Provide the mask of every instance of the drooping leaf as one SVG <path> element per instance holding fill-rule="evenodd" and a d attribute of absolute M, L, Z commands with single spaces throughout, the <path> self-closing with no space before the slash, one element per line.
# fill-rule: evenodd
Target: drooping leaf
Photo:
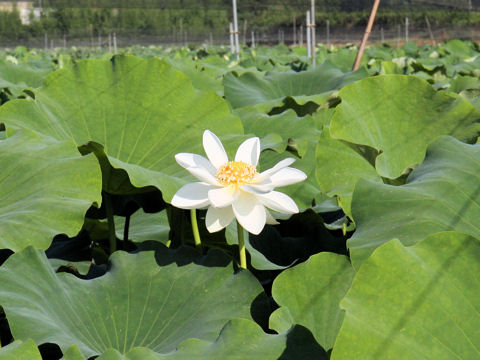
<path fill-rule="evenodd" d="M 354 188 L 358 180 L 362 178 L 382 183 L 381 179 L 374 168 L 367 159 L 343 142 L 331 138 L 329 132 L 328 128 L 324 128 L 316 147 L 316 156 L 317 164 L 315 174 L 321 189 L 329 196 L 338 196 L 344 212 L 351 217 L 351 201 Z"/>
<path fill-rule="evenodd" d="M 474 359 L 479 357 L 480 333 L 477 326 L 480 321 L 480 282 L 477 275 L 480 271 L 480 240 L 459 233 L 447 232 L 433 235 L 410 247 L 405 247 L 399 240 L 393 240 L 377 249 L 358 271 L 351 288 L 340 305 L 346 312 L 345 318 L 333 350 L 332 360 L 396 359 L 400 360 L 421 359 L 431 360 Z"/>
<path fill-rule="evenodd" d="M 57 343 L 63 351 L 75 343 L 86 358 L 100 354 L 112 347 L 124 354 L 134 347 L 143 346 L 157 352 L 167 353 L 173 350 L 185 339 L 196 338 L 211 341 L 215 340 L 224 324 L 232 318 L 250 318 L 250 305 L 255 297 L 262 292 L 261 286 L 249 272 L 243 271 L 234 275 L 232 267 L 227 265 L 229 261 L 220 251 L 211 251 L 204 257 L 200 257 L 192 250 L 184 249 L 173 251 L 159 244 L 156 251 L 145 251 L 135 254 L 116 252 L 111 256 L 111 269 L 105 276 L 91 280 L 81 280 L 67 273 L 55 274 L 43 253 L 30 247 L 10 257 L 0 269 L 0 277 L 2 284 L 0 291 L 0 302 L 6 313 L 14 338 L 22 340 L 32 337 L 39 345 L 46 342 Z"/>
<path fill-rule="evenodd" d="M 18 100 L 7 103 L 0 111 L 0 120 L 6 124 L 8 134 L 15 128 L 25 127 L 58 139 L 73 139 L 78 146 L 86 145 L 83 151 L 94 151 L 101 161 L 104 190 L 111 193 L 127 193 L 124 184 L 131 184 L 137 188 L 153 186 L 161 190 L 165 200 L 169 202 L 174 193 L 191 177 L 175 162 L 174 155 L 180 152 L 202 153 L 202 132 L 208 128 L 219 136 L 243 133 L 240 120 L 232 116 L 226 102 L 213 92 L 196 91 L 187 77 L 159 59 L 144 59 L 127 56 L 117 56 L 109 60 L 92 60 L 80 61 L 72 67 L 57 71 L 48 76 L 44 86 L 36 91 L 36 101 Z"/>
<path fill-rule="evenodd" d="M 394 179 L 402 175 L 407 168 L 416 166 L 423 161 L 427 146 L 439 135 L 451 135 L 461 140 L 473 140 L 478 135 L 480 128 L 480 113 L 467 101 L 455 94 L 443 91 L 437 91 L 426 82 L 412 76 L 396 75 L 382 75 L 361 80 L 343 88 L 339 93 L 341 100 L 331 121 L 330 133 L 333 138 L 344 140 L 355 144 L 366 145 L 380 152 L 375 162 L 377 173 L 384 177 Z"/>
<path fill-rule="evenodd" d="M 0 88 L 6 88 L 13 96 L 17 97 L 22 94 L 23 90 L 39 87 L 47 75 L 53 70 L 48 68 L 41 69 L 35 68 L 26 64 L 15 64 L 5 61 L 0 61 Z"/>
<path fill-rule="evenodd" d="M 283 102 L 286 97 L 293 97 L 294 101 L 299 104 L 305 104 L 310 101 L 319 105 L 325 102 L 333 91 L 357 80 L 368 76 L 368 72 L 363 68 L 355 72 L 344 72 L 329 62 L 324 63 L 310 70 L 299 72 L 287 71 L 280 73 L 269 73 L 265 77 L 261 78 L 252 73 L 246 73 L 238 77 L 232 73 L 227 74 L 224 79 L 225 93 L 225 98 L 229 101 L 233 108 L 257 105 L 262 111 L 267 112 L 275 107 L 282 106 Z"/>
<path fill-rule="evenodd" d="M 450 137 L 441 137 L 429 147 L 425 161 L 410 174 L 405 185 L 395 186 L 362 181 L 358 183 L 353 196 L 352 210 L 358 229 L 348 241 L 352 263 L 356 269 L 365 261 L 375 248 L 394 237 L 399 239 L 404 245 L 411 245 L 434 233 L 451 230 L 462 232 L 480 238 L 480 228 L 477 221 L 480 217 L 480 209 L 478 205 L 480 198 L 480 144 L 468 145 Z"/>
<path fill-rule="evenodd" d="M 9 138 L 0 141 L 0 162 L 2 170 L 0 177 L 0 247 L 18 251 L 30 245 L 40 249 L 48 248 L 54 236 L 60 234 L 75 235 L 81 230 L 86 212 L 93 203 L 101 204 L 101 174 L 98 163 L 93 155 L 81 157 L 75 146 L 70 140 L 59 141 L 41 136 L 29 131 L 20 131 Z"/>
<path fill-rule="evenodd" d="M 319 344 L 325 349 L 331 349 L 344 318 L 344 313 L 339 307 L 340 301 L 350 287 L 354 274 L 351 264 L 345 256 L 326 252 L 311 256 L 307 261 L 284 271 L 275 279 L 272 289 L 273 298 L 281 307 L 270 316 L 270 328 L 281 332 L 296 324 L 302 325 L 310 330 Z"/>
<path fill-rule="evenodd" d="M 260 137 L 261 139 L 268 135 L 274 134 L 281 136 L 281 142 L 275 146 L 270 146 L 270 148 L 278 152 L 283 152 L 289 146 L 296 149 L 300 157 L 304 156 L 307 149 L 309 140 L 317 138 L 320 132 L 316 127 L 315 120 L 310 116 L 298 117 L 296 113 L 290 109 L 280 114 L 270 116 L 259 111 L 255 108 L 251 107 L 247 107 L 236 110 L 236 113 L 241 119 L 246 134 L 253 134 Z"/>

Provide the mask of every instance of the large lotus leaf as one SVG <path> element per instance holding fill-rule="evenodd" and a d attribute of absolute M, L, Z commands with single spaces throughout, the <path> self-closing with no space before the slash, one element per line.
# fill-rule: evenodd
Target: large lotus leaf
<path fill-rule="evenodd" d="M 476 137 L 480 128 L 479 122 L 480 114 L 469 102 L 455 94 L 443 91 L 437 91 L 426 82 L 412 76 L 398 75 L 380 75 L 380 76 L 364 79 L 342 89 L 339 93 L 341 100 L 331 121 L 330 135 L 334 138 L 345 140 L 352 143 L 370 146 L 380 152 L 376 160 L 376 169 L 379 175 L 393 179 L 399 177 L 406 169 L 422 162 L 427 147 L 438 135 L 451 135 L 463 140 L 470 140 Z"/>
<path fill-rule="evenodd" d="M 345 318 L 333 350 L 332 360 L 394 359 L 399 360 L 423 359 L 428 360 L 475 359 L 479 358 L 480 331 L 478 325 L 480 321 L 480 283 L 478 275 L 480 271 L 480 240 L 459 233 L 448 232 L 433 235 L 411 247 L 406 247 L 397 240 L 393 240 L 376 250 L 362 266 L 355 277 L 352 287 L 340 304 L 346 311 Z"/>
<path fill-rule="evenodd" d="M 261 105 L 260 108 L 264 111 L 268 111 L 274 107 L 282 105 L 285 97 L 293 97 L 298 104 L 304 104 L 310 101 L 320 104 L 324 103 L 333 91 L 369 75 L 364 68 L 354 72 L 344 72 L 328 62 L 326 62 L 308 71 L 299 72 L 287 71 L 280 73 L 271 73 L 262 78 L 252 73 L 246 73 L 238 77 L 232 73 L 227 74 L 224 79 L 225 93 L 225 98 L 229 101 L 233 108 L 256 105 Z"/>
<path fill-rule="evenodd" d="M 360 180 L 354 192 L 352 207 L 353 214 L 358 229 L 348 241 L 352 261 L 356 269 L 370 255 L 375 248 L 394 237 L 399 239 L 404 245 L 411 245 L 434 233 L 450 230 L 454 230 L 480 238 L 480 229 L 477 221 L 480 217 L 480 208 L 478 204 L 480 200 L 480 144 L 470 145 L 461 142 L 451 137 L 441 137 L 430 146 L 424 163 L 411 173 L 405 185 L 393 186 Z"/>
<path fill-rule="evenodd" d="M 71 140 L 59 141 L 41 136 L 29 131 L 20 131 L 9 138 L 0 141 L 0 162 L 2 170 L 0 177 L 0 248 L 7 248 L 17 252 L 30 245 L 44 250 L 49 247 L 54 236 L 58 234 L 76 235 L 82 228 L 86 211 L 95 202 L 99 205 L 101 201 L 101 172 L 97 161 L 92 154 L 81 158 L 75 145 Z"/>
<path fill-rule="evenodd" d="M 330 138 L 329 129 L 325 127 L 320 137 L 316 147 L 316 158 L 317 162 L 316 171 L 316 178 L 322 190 L 329 196 L 337 195 L 343 210 L 348 216 L 352 217 L 351 210 L 351 203 L 353 190 L 358 180 L 362 178 L 369 179 L 376 182 L 382 183 L 381 177 L 377 174 L 375 169 L 368 160 L 342 141 L 337 140 Z"/>
<path fill-rule="evenodd" d="M 20 360 L 42 360 L 40 353 L 37 346 L 33 340 L 29 339 L 24 342 L 20 341 L 16 341 L 4 347 L 0 348 L 0 360 L 13 360 L 11 359 Z"/>
<path fill-rule="evenodd" d="M 302 325 L 310 330 L 319 344 L 325 349 L 331 349 L 344 318 L 344 313 L 339 307 L 339 303 L 350 287 L 354 274 L 351 264 L 345 256 L 326 252 L 311 256 L 306 262 L 283 271 L 274 281 L 272 289 L 273 298 L 281 307 L 270 316 L 270 327 L 277 331 L 282 332 L 295 324 Z"/>
<path fill-rule="evenodd" d="M 234 319 L 225 325 L 217 339 L 213 342 L 196 339 L 188 339 L 179 345 L 177 350 L 168 354 L 160 354 L 146 348 L 135 347 L 125 355 L 120 354 L 117 350 L 109 349 L 97 359 L 100 360 L 188 360 L 192 359 L 221 360 L 267 359 L 284 360 L 327 360 L 328 356 L 322 348 L 316 343 L 311 334 L 305 327 L 296 326 L 287 332 L 277 335 L 267 335 L 253 322 L 243 319 Z M 64 360 L 77 360 L 77 357 L 72 357 Z"/>
<path fill-rule="evenodd" d="M 161 190 L 167 202 L 185 180 L 187 173 L 175 162 L 174 155 L 179 152 L 202 153 L 202 132 L 208 128 L 218 135 L 243 133 L 240 120 L 232 116 L 226 102 L 212 92 L 200 92 L 195 90 L 187 77 L 159 59 L 146 59 L 118 56 L 108 60 L 88 60 L 77 63 L 72 68 L 59 70 L 48 76 L 43 87 L 36 91 L 36 101 L 18 100 L 10 102 L 0 109 L 0 121 L 6 123 L 7 133 L 14 127 L 26 127 L 59 139 L 73 139 L 78 146 L 91 142 L 91 147 L 99 154 L 105 153 L 108 161 L 113 167 L 126 170 L 131 184 L 136 187 L 154 186 Z M 109 187 L 108 171 L 104 171 L 104 186 L 108 192 L 115 192 L 114 184 Z"/>
<path fill-rule="evenodd" d="M 13 96 L 20 96 L 24 89 L 35 88 L 41 85 L 43 81 L 52 70 L 50 69 L 37 69 L 26 64 L 15 64 L 8 62 L 0 61 L 0 88 L 7 88 Z"/>
<path fill-rule="evenodd" d="M 234 319 L 225 325 L 217 339 L 213 342 L 197 339 L 189 339 L 185 341 L 178 346 L 177 350 L 168 354 L 160 354 L 147 348 L 136 348 L 131 350 L 124 356 L 117 351 L 111 350 L 99 357 L 98 360 L 182 360 L 190 359 L 207 360 L 241 360 L 248 359 L 277 360 L 286 348 L 286 342 L 287 338 L 286 334 L 276 335 L 265 334 L 260 327 L 254 322 L 243 319 Z"/>
<path fill-rule="evenodd" d="M 111 257 L 111 269 L 105 276 L 91 280 L 82 280 L 66 273 L 55 274 L 43 253 L 30 247 L 11 256 L 0 269 L 0 277 L 2 284 L 0 291 L 0 303 L 5 311 L 14 337 L 21 340 L 32 337 L 39 344 L 47 342 L 56 343 L 63 350 L 76 343 L 83 355 L 88 357 L 101 354 L 111 347 L 125 354 L 134 347 L 142 346 L 158 352 L 167 353 L 173 350 L 185 339 L 196 338 L 211 341 L 216 339 L 222 327 L 232 318 L 250 318 L 250 307 L 253 300 L 262 292 L 262 288 L 254 277 L 246 270 L 234 275 L 232 266 L 225 266 L 229 261 L 220 251 L 210 251 L 206 257 L 199 258 L 187 253 L 187 248 L 176 252 L 160 245 L 156 251 L 146 251 L 135 254 L 116 252 Z"/>

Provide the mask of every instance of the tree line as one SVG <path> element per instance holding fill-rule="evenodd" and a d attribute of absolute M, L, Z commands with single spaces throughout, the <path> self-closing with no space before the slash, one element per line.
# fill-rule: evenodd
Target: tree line
<path fill-rule="evenodd" d="M 70 36 L 80 32 L 88 32 L 91 36 L 104 35 L 112 32 L 130 34 L 180 34 L 186 31 L 191 32 L 221 34 L 228 32 L 228 25 L 231 20 L 232 0 L 50 0 L 35 0 L 35 6 L 41 6 L 43 10 L 39 21 L 32 21 L 30 25 L 21 25 L 18 12 L 9 13 L 5 12 L 0 13 L 0 36 L 14 40 L 41 36 L 45 33 Z M 435 7 L 412 0 L 385 0 L 380 7 L 376 23 L 387 27 L 402 23 L 407 15 L 412 23 L 424 24 L 426 15 L 433 26 L 480 24 L 480 13 L 446 7 Z M 240 23 L 247 20 L 249 29 L 261 31 L 288 27 L 292 27 L 294 23 L 298 26 L 305 23 L 305 12 L 309 7 L 309 0 L 237 0 Z M 328 20 L 331 26 L 339 26 L 347 28 L 358 26 L 365 26 L 373 0 L 316 0 L 316 22 L 320 27 Z M 455 4 L 460 4 L 463 0 L 458 0 Z"/>

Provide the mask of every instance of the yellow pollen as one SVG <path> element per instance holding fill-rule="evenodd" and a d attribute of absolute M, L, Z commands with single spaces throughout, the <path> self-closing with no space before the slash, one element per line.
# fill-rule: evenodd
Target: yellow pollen
<path fill-rule="evenodd" d="M 241 161 L 231 161 L 219 167 L 216 174 L 216 179 L 223 185 L 229 185 L 234 184 L 241 185 L 249 183 L 256 177 L 257 173 L 256 169 L 253 165 L 245 163 Z"/>

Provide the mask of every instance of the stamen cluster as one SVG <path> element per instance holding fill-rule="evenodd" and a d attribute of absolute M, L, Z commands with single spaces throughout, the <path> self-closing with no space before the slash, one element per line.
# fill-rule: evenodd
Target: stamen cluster
<path fill-rule="evenodd" d="M 258 174 L 254 166 L 241 161 L 231 161 L 219 167 L 216 174 L 216 179 L 223 185 L 232 185 L 230 184 L 241 185 L 246 184 L 251 182 Z"/>

